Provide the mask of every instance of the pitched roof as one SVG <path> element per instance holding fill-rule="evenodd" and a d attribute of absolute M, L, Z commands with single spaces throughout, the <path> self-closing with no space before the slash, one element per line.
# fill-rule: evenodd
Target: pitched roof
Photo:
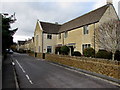
<path fill-rule="evenodd" d="M 109 6 L 113 4 L 108 4 L 106 5 L 105 5 L 97 9 L 90 12 L 79 17 L 65 23 L 61 25 L 57 24 L 50 23 L 46 22 L 41 22 L 40 20 L 41 25 L 43 29 L 43 32 L 46 33 L 55 34 L 63 32 L 77 28 L 81 27 L 85 25 L 87 25 L 98 22 L 101 18 Z"/>
<path fill-rule="evenodd" d="M 59 30 L 61 25 L 57 24 L 50 23 L 46 22 L 42 22 L 40 21 L 42 28 L 44 33 L 55 34 L 57 34 Z"/>
<path fill-rule="evenodd" d="M 79 17 L 68 22 L 63 24 L 60 29 L 59 32 L 63 32 L 68 30 L 72 30 L 72 29 L 80 27 L 86 25 L 94 23 L 99 21 L 109 6 L 110 5 L 106 5 L 102 7 L 101 7 L 86 14 Z"/>
<path fill-rule="evenodd" d="M 26 41 L 18 41 L 18 45 L 24 45 Z"/>

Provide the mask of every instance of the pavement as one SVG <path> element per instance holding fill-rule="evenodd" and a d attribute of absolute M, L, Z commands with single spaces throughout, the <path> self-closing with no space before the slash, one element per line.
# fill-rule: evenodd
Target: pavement
<path fill-rule="evenodd" d="M 3 59 L 2 68 L 2 89 L 9 89 L 7 88 L 12 89 L 10 88 L 15 89 L 16 89 L 16 85 L 15 78 L 14 70 L 13 66 L 11 62 L 12 62 L 10 55 L 7 55 L 6 59 L 4 61 Z"/>
<path fill-rule="evenodd" d="M 0 89 L 2 89 L 2 55 L 0 53 Z"/>

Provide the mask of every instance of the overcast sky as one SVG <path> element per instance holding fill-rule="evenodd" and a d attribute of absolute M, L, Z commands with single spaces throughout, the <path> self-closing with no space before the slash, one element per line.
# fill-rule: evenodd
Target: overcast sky
<path fill-rule="evenodd" d="M 15 33 L 14 37 L 14 41 L 17 42 L 17 40 L 24 40 L 33 37 L 37 19 L 39 19 L 41 21 L 49 22 L 53 23 L 58 22 L 60 24 L 62 24 L 73 19 L 82 15 L 93 10 L 102 6 L 106 4 L 106 0 L 28 0 L 19 0 L 19 2 L 16 0 L 2 0 L 2 2 L 0 6 L 0 13 L 9 13 L 10 15 L 14 13 L 15 11 L 17 20 L 12 26 L 12 28 L 16 28 L 17 27 L 19 28 L 17 32 Z M 113 0 L 113 4 L 118 14 L 118 3 L 120 0 Z"/>

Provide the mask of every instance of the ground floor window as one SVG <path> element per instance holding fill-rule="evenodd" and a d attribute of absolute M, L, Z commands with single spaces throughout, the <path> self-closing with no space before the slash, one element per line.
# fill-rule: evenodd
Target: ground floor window
<path fill-rule="evenodd" d="M 52 46 L 47 46 L 47 53 L 52 53 Z"/>
<path fill-rule="evenodd" d="M 40 47 L 39 45 L 38 51 L 40 52 Z"/>
<path fill-rule="evenodd" d="M 82 46 L 82 50 L 87 49 L 85 48 L 90 48 L 91 46 L 91 44 L 83 44 Z"/>

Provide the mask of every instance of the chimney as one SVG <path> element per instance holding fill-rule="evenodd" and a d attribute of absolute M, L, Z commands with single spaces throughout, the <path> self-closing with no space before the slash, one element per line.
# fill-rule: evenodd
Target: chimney
<path fill-rule="evenodd" d="M 56 25 L 58 25 L 58 22 L 55 22 Z"/>
<path fill-rule="evenodd" d="M 107 0 L 107 4 L 112 4 L 114 2 L 111 0 Z"/>

